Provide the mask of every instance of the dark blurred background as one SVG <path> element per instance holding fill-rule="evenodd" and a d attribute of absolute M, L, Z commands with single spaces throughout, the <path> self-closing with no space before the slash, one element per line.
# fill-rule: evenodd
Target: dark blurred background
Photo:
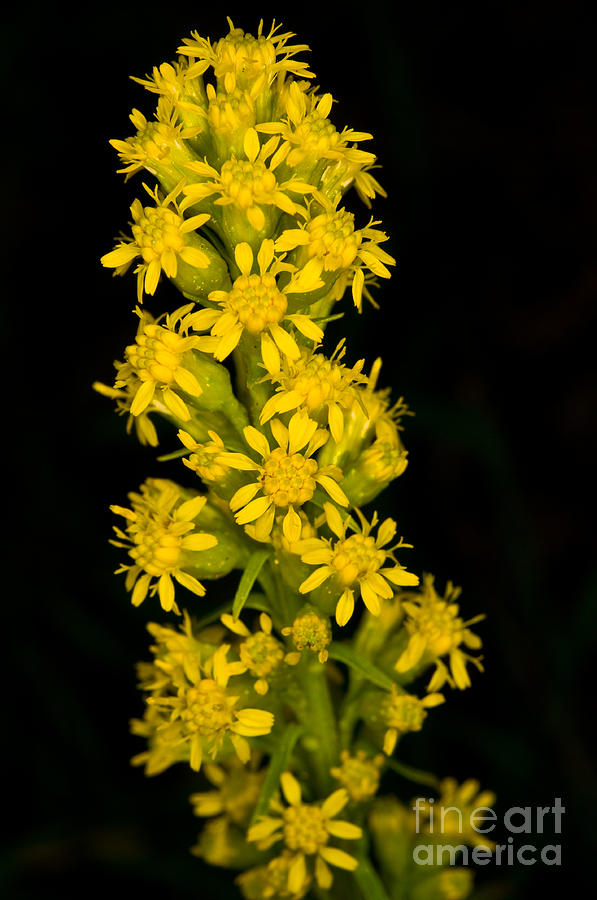
<path fill-rule="evenodd" d="M 318 82 L 336 97 L 335 122 L 372 132 L 389 198 L 374 205 L 399 263 L 395 276 L 376 293 L 382 311 L 349 312 L 329 338 L 348 332 L 351 358 L 386 356 L 381 379 L 416 410 L 404 433 L 411 460 L 407 473 L 384 495 L 383 511 L 396 516 L 401 533 L 415 545 L 412 565 L 463 585 L 463 614 L 488 613 L 478 632 L 483 636 L 486 672 L 428 718 L 428 728 L 401 744 L 402 761 L 461 779 L 473 776 L 498 793 L 498 810 L 563 801 L 563 865 L 479 869 L 479 898 L 533 898 L 551 886 L 574 894 L 591 857 L 596 788 L 592 738 L 596 567 L 593 488 L 596 442 L 597 206 L 594 34 L 580 5 L 572 3 L 386 4 L 371 0 L 359 5 L 221 5 L 221 11 L 205 4 L 29 4 L 5 13 L 3 47 L 5 247 L 8 252 L 4 331 L 10 357 L 4 380 L 8 555 L 3 568 L 5 621 L 5 825 L 0 874 L 6 898 L 104 896 L 107 890 L 136 890 L 148 899 L 234 896 L 227 872 L 206 867 L 187 852 L 199 832 L 186 798 L 197 784 L 181 766 L 149 781 L 127 762 L 142 744 L 128 735 L 128 718 L 141 712 L 132 663 L 148 655 L 144 623 L 159 614 L 154 603 L 134 611 L 114 570 L 120 557 L 107 543 L 112 523 L 108 508 L 149 475 L 170 474 L 127 435 L 110 402 L 90 391 L 93 379 L 111 381 L 111 365 L 133 334 L 134 278 L 114 279 L 97 262 L 129 219 L 128 206 L 140 188 L 141 176 L 124 185 L 107 139 L 130 134 L 130 107 L 152 112 L 153 98 L 127 78 L 174 56 L 179 40 L 193 28 L 214 39 L 227 32 L 226 13 L 249 32 L 273 14 L 309 45 Z M 419 789 L 398 779 L 388 785 L 406 800 Z M 156 297 L 155 312 L 176 298 L 164 285 Z M 229 581 L 208 591 L 213 603 L 225 599 Z"/>

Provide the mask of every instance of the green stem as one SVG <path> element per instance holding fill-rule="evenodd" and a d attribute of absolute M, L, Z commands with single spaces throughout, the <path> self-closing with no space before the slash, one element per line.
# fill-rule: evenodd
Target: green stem
<path fill-rule="evenodd" d="M 317 782 L 317 787 L 322 797 L 327 796 L 333 788 L 333 780 L 329 770 L 338 763 L 338 734 L 337 725 L 324 666 L 313 660 L 300 663 L 298 674 L 306 703 L 300 718 L 308 733 L 304 745 L 312 758 Z"/>

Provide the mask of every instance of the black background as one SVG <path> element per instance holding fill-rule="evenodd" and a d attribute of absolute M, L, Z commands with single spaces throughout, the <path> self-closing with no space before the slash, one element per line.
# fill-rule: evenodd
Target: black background
<path fill-rule="evenodd" d="M 563 801 L 563 868 L 521 867 L 479 870 L 480 896 L 528 898 L 550 886 L 573 893 L 593 852 L 590 838 L 596 791 L 590 726 L 594 717 L 595 556 L 593 486 L 597 376 L 594 359 L 597 277 L 597 206 L 594 35 L 583 8 L 572 3 L 399 4 L 396 10 L 372 0 L 365 4 L 311 9 L 293 4 L 208 9 L 205 4 L 90 4 L 73 11 L 56 3 L 21 7 L 5 22 L 3 49 L 5 309 L 4 442 L 7 452 L 3 482 L 8 555 L 4 567 L 4 677 L 5 823 L 9 828 L 1 854 L 7 897 L 103 896 L 109 889 L 139 890 L 147 899 L 228 896 L 229 874 L 206 867 L 187 853 L 199 830 L 185 798 L 197 785 L 180 766 L 151 781 L 127 763 L 141 743 L 128 735 L 128 718 L 141 712 L 132 663 L 148 654 L 144 623 L 158 614 L 155 604 L 132 610 L 121 582 L 111 574 L 120 557 L 107 543 L 112 522 L 107 509 L 149 475 L 185 476 L 154 461 L 152 450 L 139 448 L 107 401 L 90 391 L 93 379 L 111 380 L 111 363 L 133 334 L 134 278 L 114 279 L 97 262 L 128 219 L 128 206 L 140 188 L 141 176 L 124 185 L 107 139 L 130 134 L 129 108 L 152 112 L 153 98 L 127 79 L 175 56 L 176 45 L 193 28 L 214 39 L 226 33 L 225 13 L 248 32 L 273 14 L 310 46 L 318 83 L 335 95 L 335 123 L 373 132 L 388 198 L 375 204 L 400 266 L 378 293 L 381 311 L 349 312 L 327 341 L 347 332 L 351 358 L 385 356 L 381 379 L 417 411 L 404 433 L 411 460 L 407 473 L 383 496 L 382 511 L 396 516 L 401 533 L 416 546 L 411 565 L 462 585 L 464 614 L 488 613 L 482 633 L 487 672 L 430 716 L 424 732 L 403 740 L 403 761 L 462 779 L 475 776 L 498 793 L 498 809 Z M 176 302 L 176 293 L 162 284 L 152 308 L 155 313 Z M 234 578 L 211 588 L 208 597 L 220 601 L 234 589 Z M 407 800 L 418 789 L 397 779 L 387 786 Z M 527 842 L 541 847 L 550 836 L 528 835 Z"/>

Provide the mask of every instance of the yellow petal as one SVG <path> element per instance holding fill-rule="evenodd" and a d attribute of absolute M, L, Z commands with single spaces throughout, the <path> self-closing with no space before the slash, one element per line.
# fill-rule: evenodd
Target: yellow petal
<path fill-rule="evenodd" d="M 282 790 L 286 799 L 289 804 L 295 806 L 301 804 L 301 791 L 300 786 L 296 778 L 289 772 L 287 771 L 282 773 L 280 780 Z"/>
<path fill-rule="evenodd" d="M 332 793 L 323 803 L 321 809 L 323 816 L 327 818 L 333 818 L 348 803 L 349 795 L 345 788 L 340 788 Z"/>
<path fill-rule="evenodd" d="M 317 588 L 328 578 L 334 573 L 334 569 L 331 567 L 326 565 L 316 570 L 300 585 L 299 590 L 301 594 L 309 592 Z"/>
<path fill-rule="evenodd" d="M 235 259 L 238 267 L 243 275 L 247 275 L 251 274 L 253 263 L 253 252 L 250 246 L 247 242 L 243 242 L 236 245 L 235 250 Z"/>

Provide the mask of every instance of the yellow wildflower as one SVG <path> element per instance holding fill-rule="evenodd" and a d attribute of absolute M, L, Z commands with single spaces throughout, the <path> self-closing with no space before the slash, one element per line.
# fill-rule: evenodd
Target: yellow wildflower
<path fill-rule="evenodd" d="M 202 65 L 191 64 L 185 59 L 173 63 L 165 62 L 158 66 L 153 67 L 151 75 L 147 75 L 143 78 L 132 76 L 132 80 L 138 83 L 151 92 L 157 94 L 162 98 L 167 98 L 174 110 L 185 120 L 193 117 L 192 133 L 188 136 L 193 137 L 202 130 L 202 122 L 206 117 L 204 106 L 205 97 L 200 78 Z"/>
<path fill-rule="evenodd" d="M 448 582 L 444 598 L 440 597 L 435 590 L 433 575 L 424 574 L 421 592 L 409 592 L 402 595 L 402 606 L 407 615 L 405 626 L 410 636 L 407 647 L 396 662 L 395 669 L 401 674 L 409 672 L 417 667 L 435 663 L 436 668 L 429 684 L 428 690 L 438 690 L 447 682 L 450 686 L 465 690 L 471 683 L 466 666 L 469 661 L 482 671 L 481 657 L 472 656 L 461 649 L 461 645 L 473 649 L 479 649 L 482 645 L 481 639 L 471 631 L 468 626 L 484 619 L 484 614 L 465 621 L 459 615 L 459 608 L 455 601 L 462 591 Z M 449 656 L 449 668 L 441 660 L 441 656 Z"/>
<path fill-rule="evenodd" d="M 445 698 L 439 693 L 429 693 L 422 699 L 404 692 L 400 692 L 393 684 L 391 694 L 386 695 L 382 703 L 382 715 L 386 728 L 383 744 L 384 753 L 389 756 L 393 753 L 399 736 L 407 732 L 420 731 L 427 714 L 427 709 L 442 704 Z"/>
<path fill-rule="evenodd" d="M 191 267 L 206 269 L 210 263 L 208 255 L 197 246 L 199 239 L 193 233 L 210 219 L 209 214 L 200 214 L 186 219 L 179 213 L 175 199 L 181 190 L 179 185 L 160 201 L 157 187 L 152 191 L 144 184 L 143 186 L 156 205 L 152 207 L 144 207 L 138 199 L 132 202 L 131 211 L 133 217 L 132 238 L 120 242 L 115 249 L 101 257 L 102 266 L 116 269 L 115 274 L 123 274 L 137 257 L 143 260 L 136 266 L 138 303 L 143 303 L 143 292 L 153 296 L 157 287 L 162 270 L 170 278 L 177 278 L 179 259 Z"/>
<path fill-rule="evenodd" d="M 284 231 L 276 241 L 276 250 L 286 252 L 300 248 L 297 258 L 299 264 L 311 259 L 318 259 L 322 264 L 324 272 L 337 272 L 348 269 L 352 272 L 352 293 L 355 306 L 361 312 L 364 281 L 364 269 L 368 269 L 376 276 L 384 278 L 392 277 L 387 265 L 395 265 L 395 260 L 378 245 L 388 239 L 384 232 L 373 227 L 380 223 L 371 219 L 365 228 L 354 230 L 354 214 L 343 208 L 338 209 L 340 194 L 332 202 L 319 191 L 313 195 L 313 201 L 324 211 L 307 220 L 304 226 Z"/>
<path fill-rule="evenodd" d="M 379 787 L 380 775 L 380 770 L 385 760 L 383 755 L 379 754 L 374 757 L 368 757 L 364 750 L 360 750 L 353 756 L 345 749 L 340 755 L 341 765 L 331 769 L 331 774 L 345 787 L 354 802 L 365 802 L 375 795 Z"/>
<path fill-rule="evenodd" d="M 295 855 L 289 850 L 285 848 L 280 855 L 269 861 L 267 865 L 253 868 L 239 875 L 236 880 L 246 900 L 297 900 L 301 900 L 308 892 L 312 882 L 311 876 L 307 876 L 301 888 L 297 891 L 290 891 L 288 885 L 290 869 L 295 859 Z"/>
<path fill-rule="evenodd" d="M 254 688 L 258 694 L 265 695 L 269 689 L 268 678 L 280 664 L 284 656 L 283 646 L 272 634 L 272 619 L 266 614 L 262 612 L 259 618 L 260 630 L 253 633 L 238 619 L 229 614 L 221 615 L 221 621 L 229 630 L 245 639 L 239 644 L 238 651 L 244 670 L 249 672 L 253 677 L 257 677 Z"/>
<path fill-rule="evenodd" d="M 147 707 L 158 711 L 157 717 L 152 718 L 150 725 L 155 730 L 156 748 L 162 768 L 182 758 L 188 758 L 191 768 L 198 772 L 206 753 L 215 758 L 228 738 L 241 762 L 247 763 L 252 752 L 246 738 L 268 734 L 273 727 L 274 717 L 272 713 L 263 709 L 237 708 L 240 697 L 231 693 L 228 685 L 230 678 L 238 674 L 238 664 L 227 662 L 228 645 L 223 644 L 201 666 L 197 665 L 193 671 L 174 671 L 169 693 L 147 697 Z M 149 751 L 137 758 L 137 762 L 152 763 L 151 739 Z"/>
<path fill-rule="evenodd" d="M 182 460 L 183 464 L 196 473 L 205 483 L 219 483 L 225 480 L 230 470 L 229 466 L 221 462 L 219 458 L 222 452 L 227 452 L 221 437 L 215 432 L 209 429 L 208 434 L 210 438 L 209 442 L 199 443 L 187 432 L 181 429 L 178 433 L 178 437 L 186 449 L 190 451 L 190 456 Z"/>
<path fill-rule="evenodd" d="M 382 549 L 395 537 L 397 523 L 388 518 L 379 527 L 377 537 L 373 538 L 370 533 L 378 521 L 376 512 L 370 524 L 357 509 L 360 522 L 360 529 L 351 518 L 343 520 L 339 512 L 332 504 L 326 503 L 324 507 L 327 525 L 338 539 L 335 543 L 329 539 L 319 538 L 303 542 L 301 558 L 303 562 L 319 566 L 299 587 L 300 593 L 307 593 L 319 587 L 328 579 L 333 578 L 339 597 L 336 607 L 336 622 L 342 626 L 348 622 L 354 612 L 355 590 L 359 593 L 368 610 L 374 615 L 379 615 L 382 599 L 390 599 L 394 592 L 392 586 L 416 585 L 420 579 L 396 562 L 392 552 L 399 547 L 410 547 L 401 541 L 388 549 Z M 348 526 L 355 532 L 346 537 Z M 385 565 L 387 560 L 395 564 L 391 567 Z"/>
<path fill-rule="evenodd" d="M 297 412 L 292 417 L 287 428 L 279 419 L 272 419 L 271 429 L 278 446 L 272 451 L 265 435 L 253 426 L 247 426 L 244 430 L 245 439 L 251 448 L 264 459 L 260 465 L 243 453 L 222 454 L 222 459 L 233 468 L 258 472 L 257 480 L 242 487 L 231 497 L 230 506 L 239 525 L 255 522 L 257 533 L 263 538 L 271 533 L 276 512 L 286 510 L 282 525 L 283 533 L 290 542 L 299 540 L 302 529 L 301 519 L 296 510 L 311 499 L 319 485 L 337 503 L 344 506 L 349 503 L 337 482 L 341 480 L 341 470 L 334 466 L 320 467 L 312 456 L 328 438 L 327 432 L 317 428 L 317 423 L 301 412 Z"/>
<path fill-rule="evenodd" d="M 371 165 L 375 160 L 375 155 L 349 146 L 349 142 L 358 142 L 372 139 L 372 135 L 345 127 L 340 134 L 328 118 L 333 102 L 332 94 L 326 93 L 320 97 L 314 92 L 306 93 L 297 82 L 291 82 L 285 96 L 285 109 L 287 116 L 281 121 L 266 122 L 256 126 L 258 131 L 269 134 L 280 134 L 283 141 L 281 149 L 285 156 L 285 163 L 292 168 L 299 167 L 307 161 L 312 166 L 326 160 L 346 160 L 362 165 Z"/>
<path fill-rule="evenodd" d="M 344 365 L 341 361 L 345 353 L 345 339 L 341 339 L 330 359 L 307 348 L 301 348 L 299 358 L 295 360 L 282 359 L 282 369 L 269 375 L 272 381 L 279 382 L 276 392 L 265 404 L 260 415 L 260 423 L 264 424 L 274 415 L 279 415 L 295 409 L 305 409 L 312 418 L 323 424 L 327 424 L 336 443 L 341 440 L 344 427 L 343 410 L 349 409 L 357 397 L 354 385 L 367 381 L 361 373 L 365 361 L 360 359 L 352 369 Z"/>
<path fill-rule="evenodd" d="M 140 320 L 135 343 L 125 348 L 125 363 L 118 365 L 114 389 L 124 393 L 132 416 L 137 417 L 150 408 L 185 422 L 191 418 L 187 405 L 177 392 L 182 391 L 192 397 L 201 396 L 202 388 L 192 371 L 193 361 L 190 351 L 197 348 L 199 340 L 197 336 L 186 335 L 189 326 L 188 313 L 194 304 L 188 304 L 171 313 L 160 317 L 155 321 L 148 311 L 135 310 Z"/>
<path fill-rule="evenodd" d="M 211 337 L 203 337 L 199 345 L 202 350 L 213 353 L 217 360 L 223 360 L 235 349 L 244 333 L 260 338 L 262 358 L 269 372 L 276 372 L 280 367 L 280 353 L 293 360 L 300 358 L 300 349 L 294 337 L 280 325 L 287 321 L 311 341 L 320 342 L 324 333 L 307 315 L 297 314 L 287 315 L 287 295 L 308 291 L 319 284 L 318 268 L 306 266 L 301 270 L 294 272 L 287 284 L 280 290 L 275 276 L 285 267 L 274 255 L 274 245 L 272 239 L 263 240 L 257 255 L 259 274 L 253 272 L 254 256 L 250 244 L 243 242 L 235 246 L 235 259 L 241 274 L 234 282 L 231 291 L 214 291 L 209 294 L 210 302 L 219 304 L 220 309 L 207 308 L 194 313 L 189 321 L 197 332 L 211 329 Z"/>
<path fill-rule="evenodd" d="M 295 36 L 292 32 L 278 33 L 281 26 L 273 24 L 266 35 L 263 31 L 263 20 L 260 21 L 256 38 L 234 26 L 230 18 L 228 18 L 230 33 L 213 44 L 210 40 L 201 37 L 198 32 L 192 32 L 190 38 L 183 39 L 183 43 L 178 49 L 179 54 L 201 61 L 203 71 L 212 65 L 216 79 L 221 80 L 226 91 L 230 94 L 238 84 L 243 87 L 250 86 L 252 82 L 258 82 L 262 89 L 267 88 L 276 76 L 282 73 L 288 73 L 305 78 L 313 77 L 309 71 L 307 63 L 293 59 L 298 53 L 309 50 L 309 46 L 298 44 L 294 45 L 287 43 Z"/>
<path fill-rule="evenodd" d="M 155 175 L 168 176 L 176 182 L 180 180 L 183 171 L 182 164 L 192 160 L 195 156 L 185 142 L 194 137 L 199 132 L 199 127 L 187 127 L 178 121 L 178 116 L 170 100 L 166 98 L 160 98 L 155 116 L 156 121 L 149 121 L 138 109 L 133 109 L 130 118 L 137 134 L 125 140 L 113 139 L 108 142 L 115 148 L 124 167 L 116 170 L 126 175 L 127 179 L 136 172 L 144 168 Z"/>
<path fill-rule="evenodd" d="M 182 211 L 205 200 L 215 194 L 220 195 L 213 201 L 216 206 L 226 207 L 232 205 L 244 215 L 252 227 L 259 233 L 267 227 L 273 230 L 282 211 L 294 216 L 303 209 L 288 196 L 288 192 L 299 195 L 311 193 L 315 188 L 294 176 L 278 185 L 275 170 L 281 162 L 280 154 L 275 152 L 280 139 L 274 136 L 261 147 L 257 131 L 251 126 L 245 133 L 243 140 L 243 148 L 246 159 L 240 159 L 233 155 L 223 163 L 220 172 L 205 160 L 187 162 L 186 169 L 205 180 L 186 185 L 183 190 L 186 197 L 179 207 Z M 268 215 L 263 211 L 263 206 L 275 208 L 266 210 Z"/>
<path fill-rule="evenodd" d="M 434 820 L 422 825 L 421 831 L 427 831 L 431 834 L 441 835 L 441 840 L 447 842 L 466 842 L 474 846 L 480 846 L 492 849 L 496 846 L 486 835 L 476 830 L 474 811 L 486 808 L 491 809 L 496 802 L 496 795 L 489 790 L 480 791 L 480 783 L 474 779 L 469 779 L 459 785 L 454 777 L 447 777 L 440 782 L 440 796 L 432 805 L 427 799 L 419 798 L 417 802 L 417 810 L 424 819 L 429 818 L 432 812 Z"/>
<path fill-rule="evenodd" d="M 179 611 L 175 601 L 174 580 L 199 596 L 205 595 L 205 588 L 188 570 L 194 567 L 194 554 L 214 547 L 218 542 L 216 536 L 196 531 L 194 521 L 205 505 L 206 497 L 193 495 L 190 500 L 175 483 L 162 479 L 149 479 L 140 487 L 140 493 L 129 493 L 132 509 L 113 505 L 109 509 L 126 520 L 126 531 L 113 527 L 119 540 L 111 542 L 116 546 L 127 548 L 133 564 L 120 566 L 116 573 L 126 572 L 126 589 L 132 592 L 132 603 L 136 606 L 141 604 L 149 592 L 152 597 L 158 592 L 162 609 Z"/>
<path fill-rule="evenodd" d="M 194 793 L 189 797 L 195 816 L 206 817 L 224 815 L 237 825 L 246 825 L 257 803 L 265 775 L 265 770 L 257 771 L 241 764 L 237 757 L 232 757 L 222 765 L 208 763 L 204 765 L 203 772 L 215 789 L 210 791 Z"/>
<path fill-rule="evenodd" d="M 278 804 L 279 817 L 266 816 L 248 830 L 247 841 L 256 841 L 260 848 L 269 848 L 280 839 L 284 840 L 286 847 L 296 855 L 289 869 L 287 886 L 292 894 L 303 888 L 311 873 L 307 869 L 306 857 L 315 856 L 314 875 L 318 885 L 326 891 L 332 884 L 332 874 L 327 864 L 351 871 L 359 864 L 354 857 L 338 848 L 329 846 L 330 837 L 345 839 L 359 839 L 362 835 L 362 828 L 345 821 L 339 821 L 334 818 L 347 803 L 350 798 L 344 787 L 331 794 L 321 805 L 317 803 L 303 804 L 299 782 L 290 772 L 284 772 L 281 777 L 282 792 L 289 805 L 285 807 Z"/>
<path fill-rule="evenodd" d="M 332 639 L 332 630 L 328 619 L 312 607 L 306 607 L 296 616 L 291 626 L 282 628 L 281 633 L 292 638 L 296 651 L 292 651 L 286 654 L 285 660 L 288 665 L 298 665 L 302 651 L 306 649 L 317 654 L 320 663 L 325 663 L 329 656 L 328 647 Z"/>

